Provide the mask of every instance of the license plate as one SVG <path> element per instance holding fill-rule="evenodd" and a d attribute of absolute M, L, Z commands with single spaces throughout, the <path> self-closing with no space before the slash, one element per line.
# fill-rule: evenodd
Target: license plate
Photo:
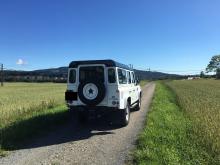
<path fill-rule="evenodd" d="M 73 100 L 77 100 L 77 92 L 67 91 L 65 93 L 65 100 L 71 100 L 69 101 Z"/>

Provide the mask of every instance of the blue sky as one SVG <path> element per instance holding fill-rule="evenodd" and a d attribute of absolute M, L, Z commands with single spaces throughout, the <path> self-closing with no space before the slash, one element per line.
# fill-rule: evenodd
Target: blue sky
<path fill-rule="evenodd" d="M 29 70 L 48 68 L 54 67 L 67 66 L 70 61 L 75 60 L 100 59 L 114 59 L 125 64 L 132 64 L 137 68 L 148 69 L 168 72 L 181 71 L 175 73 L 191 73 L 198 72 L 197 70 L 204 69 L 213 55 L 220 54 L 220 12 L 219 8 L 220 4 L 220 0 L 123 0 L 9 0 L 0 0 L 0 63 L 4 63 L 5 67 L 10 69 Z"/>

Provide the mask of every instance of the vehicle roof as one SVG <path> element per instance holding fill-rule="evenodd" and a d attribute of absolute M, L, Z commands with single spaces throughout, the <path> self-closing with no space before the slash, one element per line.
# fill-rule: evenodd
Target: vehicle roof
<path fill-rule="evenodd" d="M 95 64 L 103 64 L 107 66 L 108 67 L 118 67 L 129 70 L 134 70 L 127 65 L 119 63 L 113 60 L 109 60 L 111 59 L 107 60 L 94 60 L 78 61 L 73 61 L 69 64 L 69 68 L 76 68 L 80 65 Z"/>

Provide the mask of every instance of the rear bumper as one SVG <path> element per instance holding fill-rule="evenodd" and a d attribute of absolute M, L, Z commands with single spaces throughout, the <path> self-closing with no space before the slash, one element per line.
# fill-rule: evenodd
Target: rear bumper
<path fill-rule="evenodd" d="M 116 108 L 112 107 L 100 106 L 91 107 L 85 106 L 70 106 L 69 109 L 70 113 L 77 115 L 80 114 L 86 115 L 89 119 L 96 119 L 102 116 L 104 119 L 112 121 L 112 119 L 117 122 L 121 120 L 117 117 L 119 117 L 122 111 L 121 110 L 121 109 Z"/>
<path fill-rule="evenodd" d="M 92 107 L 86 106 L 69 106 L 70 111 L 75 111 L 88 112 L 103 113 L 115 112 L 119 110 L 117 107 L 113 107 L 101 106 L 96 106 Z"/>

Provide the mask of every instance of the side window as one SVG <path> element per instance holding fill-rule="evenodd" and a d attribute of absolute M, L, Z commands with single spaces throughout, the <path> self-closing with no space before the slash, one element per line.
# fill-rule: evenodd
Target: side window
<path fill-rule="evenodd" d="M 132 83 L 135 83 L 135 79 L 134 72 L 131 72 L 132 78 Z"/>
<path fill-rule="evenodd" d="M 76 81 L 76 70 L 75 69 L 71 69 L 69 72 L 69 83 L 75 83 Z"/>
<path fill-rule="evenodd" d="M 108 82 L 111 83 L 115 83 L 116 81 L 116 80 L 115 76 L 116 78 L 115 74 L 115 70 L 113 68 L 109 68 L 111 69 L 108 69 Z"/>
<path fill-rule="evenodd" d="M 129 84 L 131 84 L 131 75 L 129 71 L 127 71 L 128 83 Z"/>
<path fill-rule="evenodd" d="M 127 84 L 127 80 L 126 71 L 121 69 L 118 69 L 118 76 L 119 84 Z"/>

